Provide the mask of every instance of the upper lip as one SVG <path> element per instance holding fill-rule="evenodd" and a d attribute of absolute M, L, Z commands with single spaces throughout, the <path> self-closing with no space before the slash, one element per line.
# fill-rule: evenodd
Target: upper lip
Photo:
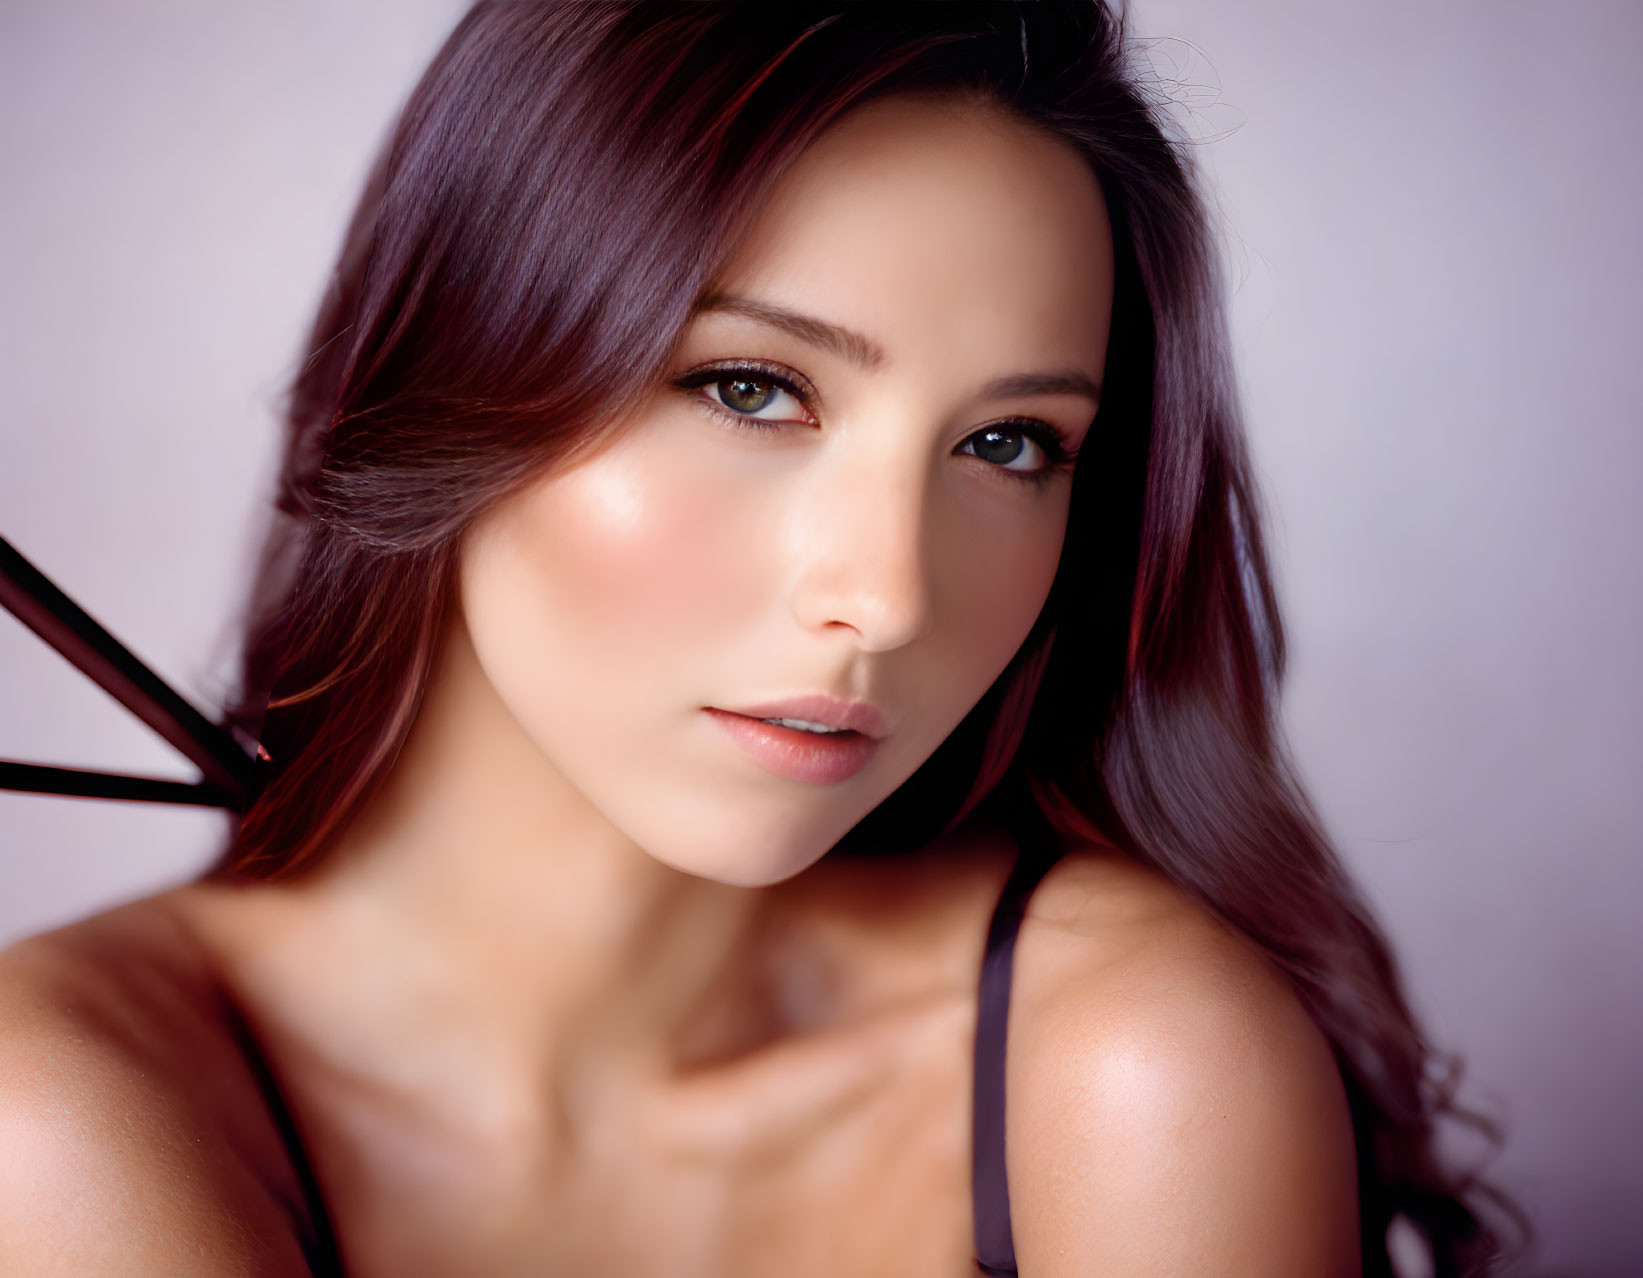
<path fill-rule="evenodd" d="M 845 700 L 825 694 L 804 694 L 728 710 L 732 713 L 762 719 L 798 719 L 821 724 L 829 728 L 851 730 L 875 739 L 886 736 L 887 727 L 884 714 L 870 702 L 858 700 Z"/>

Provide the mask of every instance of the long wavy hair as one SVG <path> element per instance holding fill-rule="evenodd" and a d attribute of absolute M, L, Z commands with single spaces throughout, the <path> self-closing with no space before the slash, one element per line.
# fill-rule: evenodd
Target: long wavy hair
<path fill-rule="evenodd" d="M 1112 220 L 1117 278 L 1100 417 L 1077 466 L 1064 554 L 1044 612 L 1014 661 L 945 744 L 835 851 L 890 853 L 926 842 L 985 799 L 1033 806 L 1065 834 L 1113 844 L 1161 873 L 1255 943 L 1286 975 L 1332 1046 L 1346 1086 L 1356 1134 L 1365 1274 L 1391 1275 L 1387 1229 L 1402 1216 L 1429 1242 L 1438 1276 L 1483 1273 L 1502 1248 L 1483 1206 L 1511 1207 L 1475 1179 L 1447 1171 L 1432 1150 L 1436 1123 L 1454 1114 L 1453 1071 L 1423 1043 L 1385 941 L 1342 870 L 1287 762 L 1274 711 L 1285 651 L 1236 400 L 1212 233 L 1184 150 L 1118 16 L 1098 0 L 927 4 L 485 0 L 464 17 L 412 94 L 366 186 L 292 390 L 276 512 L 253 593 L 237 727 L 261 745 L 257 784 L 216 874 L 245 880 L 293 875 L 316 861 L 389 772 L 417 712 L 450 596 L 459 538 L 479 513 L 520 485 L 587 454 L 659 377 L 695 305 L 773 184 L 807 145 L 847 111 L 890 93 L 944 93 L 1003 106 L 1077 148 L 1097 174 Z"/>

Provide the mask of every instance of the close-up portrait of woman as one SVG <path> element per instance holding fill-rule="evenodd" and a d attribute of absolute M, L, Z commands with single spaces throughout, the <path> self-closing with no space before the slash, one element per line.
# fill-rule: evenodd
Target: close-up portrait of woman
<path fill-rule="evenodd" d="M 1401 123 L 1396 145 L 1365 142 L 1359 78 L 1382 75 L 1418 15 L 1379 19 L 1361 48 L 1300 6 L 1131 6 L 1094 0 L 896 3 L 747 0 L 427 0 L 224 10 L 25 2 L 0 20 L 7 74 L 5 607 L 0 1004 L 0 1274 L 632 1278 L 1619 1276 L 1643 1249 L 1622 1219 L 1638 1130 L 1635 933 L 1617 920 L 1637 885 L 1613 777 L 1637 759 L 1637 675 L 1585 686 L 1639 639 L 1635 550 L 1620 523 L 1637 437 L 1489 415 L 1511 368 L 1573 363 L 1546 253 L 1579 234 L 1559 202 L 1438 234 L 1444 204 L 1409 195 L 1419 165 L 1544 200 L 1535 122 L 1497 159 Z M 1227 84 L 1213 103 L 1181 33 L 1237 69 L 1312 40 L 1287 91 L 1343 113 L 1310 154 L 1276 151 L 1308 109 Z M 1522 13 L 1430 35 L 1476 79 L 1511 79 L 1547 34 Z M 1604 541 L 1563 600 L 1556 538 L 1520 554 L 1465 504 L 1487 487 L 1500 505 Z M 1250 132 L 1295 235 L 1251 240 L 1229 141 Z M 1640 24 L 1594 5 L 1571 41 L 1625 67 Z M 1480 357 L 1465 330 L 1522 308 L 1521 354 Z M 1308 616 L 1301 701 L 1284 698 L 1290 595 Z M 1309 536 L 1313 514 L 1349 529 L 1369 509 L 1389 521 L 1350 550 Z M 1568 454 L 1610 449 L 1575 480 L 1528 460 L 1554 434 Z M 1623 343 L 1597 317 L 1583 359 L 1619 370 Z M 1516 480 L 1482 484 L 1472 454 L 1515 457 Z M 1467 263 L 1532 223 L 1538 250 Z M 189 313 L 159 372 L 144 336 Z M 1318 289 L 1297 321 L 1282 290 L 1313 269 Z M 1459 298 L 1471 269 L 1520 301 Z M 1559 413 L 1603 418 L 1565 381 Z M 1443 629 L 1458 597 L 1480 642 Z M 1571 754 L 1520 759 L 1514 733 Z"/>

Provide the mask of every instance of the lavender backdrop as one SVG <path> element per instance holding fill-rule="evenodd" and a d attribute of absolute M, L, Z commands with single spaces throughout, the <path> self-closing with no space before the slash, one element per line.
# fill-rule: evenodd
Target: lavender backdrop
<path fill-rule="evenodd" d="M 1643 165 L 1630 85 L 1643 50 L 1643 7 L 1617 0 L 1359 4 L 1138 0 L 1137 30 L 1164 37 L 1150 57 L 1205 165 L 1227 234 L 1236 333 L 1251 431 L 1269 488 L 1295 655 L 1287 709 L 1295 748 L 1330 827 L 1400 946 L 1417 1002 L 1439 1039 L 1470 1059 L 1469 1095 L 1511 1128 L 1498 1173 L 1532 1208 L 1544 1240 L 1527 1273 L 1621 1278 L 1643 1272 L 1643 1030 L 1639 764 L 1643 762 L 1643 433 L 1631 379 L 1643 258 Z M 416 73 L 463 7 L 454 0 L 303 0 L 233 5 L 196 0 L 5 0 L 0 18 L 0 530 L 195 701 L 214 708 L 232 676 L 234 614 L 270 477 L 274 409 L 369 154 Z M 214 815 L 0 794 L 0 942 L 176 880 L 202 864 L 224 828 Z M 187 777 L 189 768 L 6 616 L 0 615 L 0 756 Z"/>

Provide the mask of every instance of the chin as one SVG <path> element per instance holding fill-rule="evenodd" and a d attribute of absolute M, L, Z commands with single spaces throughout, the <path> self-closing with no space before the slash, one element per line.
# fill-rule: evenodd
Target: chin
<path fill-rule="evenodd" d="M 796 876 L 819 861 L 861 817 L 854 804 L 847 811 L 802 815 L 795 805 L 762 818 L 741 804 L 732 812 L 707 813 L 694 804 L 691 813 L 677 813 L 671 821 L 659 808 L 642 830 L 630 830 L 630 836 L 654 859 L 682 872 L 728 885 L 752 888 L 770 886 Z"/>

